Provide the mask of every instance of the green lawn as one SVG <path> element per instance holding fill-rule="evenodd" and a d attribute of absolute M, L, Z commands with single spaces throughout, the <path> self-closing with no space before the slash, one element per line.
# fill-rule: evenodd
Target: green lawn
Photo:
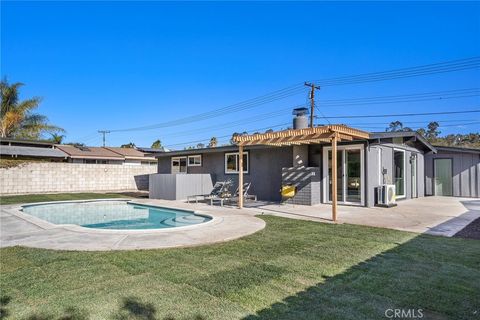
<path fill-rule="evenodd" d="M 55 201 L 70 200 L 100 199 L 103 198 L 119 198 L 121 197 L 126 198 L 126 196 L 118 193 L 63 193 L 59 194 L 37 194 L 25 195 L 3 196 L 0 197 L 0 204 L 3 205 L 17 204 L 22 203 Z"/>
<path fill-rule="evenodd" d="M 426 319 L 473 319 L 475 310 L 480 313 L 480 241 L 426 236 L 384 229 L 349 225 L 333 225 L 268 216 L 261 216 L 267 223 L 266 229 L 248 237 L 217 245 L 180 249 L 115 252 L 61 252 L 16 247 L 0 249 L 2 308 L 8 319 L 246 319 L 380 319 L 387 308 L 421 308 Z"/>

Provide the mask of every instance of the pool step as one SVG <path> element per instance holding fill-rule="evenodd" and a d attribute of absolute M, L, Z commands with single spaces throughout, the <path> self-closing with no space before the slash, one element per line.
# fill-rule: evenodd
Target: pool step
<path fill-rule="evenodd" d="M 182 216 L 170 218 L 163 220 L 162 223 L 163 224 L 170 226 L 183 226 L 201 223 L 206 221 L 208 219 L 207 218 L 200 216 L 192 215 L 188 215 L 186 216 Z"/>

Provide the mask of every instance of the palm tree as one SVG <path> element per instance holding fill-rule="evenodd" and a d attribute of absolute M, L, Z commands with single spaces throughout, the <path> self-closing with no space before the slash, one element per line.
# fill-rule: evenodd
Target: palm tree
<path fill-rule="evenodd" d="M 152 143 L 151 148 L 156 149 L 161 149 L 162 147 L 161 140 L 158 139 Z"/>
<path fill-rule="evenodd" d="M 5 138 L 22 138 L 39 139 L 43 133 L 65 132 L 62 128 L 49 124 L 46 116 L 33 112 L 39 105 L 41 99 L 37 97 L 21 101 L 19 101 L 19 88 L 24 85 L 20 83 L 9 84 L 6 78 L 0 82 L 1 97 L 0 126 L 0 137 Z"/>
<path fill-rule="evenodd" d="M 61 135 L 57 133 L 51 133 L 51 136 L 50 141 L 51 141 L 56 144 L 62 144 L 63 140 L 65 137 L 65 135 Z"/>

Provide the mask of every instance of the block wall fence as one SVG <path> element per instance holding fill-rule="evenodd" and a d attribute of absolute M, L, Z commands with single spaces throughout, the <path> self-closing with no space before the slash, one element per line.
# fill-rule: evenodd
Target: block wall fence
<path fill-rule="evenodd" d="M 61 192 L 107 191 L 123 191 L 148 190 L 149 174 L 156 173 L 158 167 L 151 165 L 125 165 L 103 164 L 85 164 L 42 162 L 27 163 L 11 168 L 0 168 L 0 195 L 38 193 Z"/>

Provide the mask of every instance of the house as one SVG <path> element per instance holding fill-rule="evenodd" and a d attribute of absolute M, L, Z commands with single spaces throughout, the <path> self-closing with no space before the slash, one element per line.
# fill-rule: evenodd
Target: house
<path fill-rule="evenodd" d="M 55 162 L 62 162 L 67 160 L 68 155 L 56 147 L 54 143 L 46 141 L 42 141 L 21 139 L 2 138 L 0 142 L 0 156 L 5 159 L 26 160 L 39 160 Z"/>
<path fill-rule="evenodd" d="M 110 150 L 106 148 L 98 147 L 75 146 L 73 145 L 57 145 L 58 150 L 59 149 L 68 155 L 68 162 L 74 163 L 97 164 L 120 164 L 120 165 L 124 163 L 124 157 L 120 154 Z"/>
<path fill-rule="evenodd" d="M 124 165 L 143 165 L 141 164 L 150 165 L 157 165 L 157 161 L 155 157 L 150 155 L 135 148 L 108 147 L 103 147 L 106 149 L 113 152 L 123 156 L 124 160 Z"/>
<path fill-rule="evenodd" d="M 430 162 L 426 161 L 430 154 L 437 154 L 437 149 L 416 132 L 391 132 L 373 133 L 365 132 L 341 125 L 332 125 L 313 128 L 307 128 L 306 110 L 295 110 L 292 130 L 238 137 L 235 142 L 239 145 L 167 152 L 156 154 L 158 161 L 158 173 L 166 175 L 189 174 L 209 174 L 213 182 L 232 179 L 237 186 L 242 175 L 244 182 L 251 182 L 251 192 L 257 195 L 259 200 L 278 201 L 282 199 L 280 190 L 283 185 L 294 185 L 297 191 L 294 197 L 287 201 L 297 204 L 312 205 L 320 203 L 329 203 L 333 200 L 332 188 L 336 189 L 337 203 L 373 207 L 377 202 L 377 189 L 384 184 L 395 184 L 397 200 L 416 198 L 431 194 L 428 184 L 432 184 L 426 177 L 431 171 Z M 335 134 L 343 138 L 336 146 L 336 170 L 332 171 L 333 160 L 331 139 L 328 133 L 337 130 Z M 478 173 L 480 162 L 478 157 L 473 160 L 475 167 L 475 185 L 479 182 Z M 458 154 L 464 151 L 450 151 Z M 242 161 L 243 170 L 239 170 Z M 336 181 L 331 180 L 336 174 Z"/>

